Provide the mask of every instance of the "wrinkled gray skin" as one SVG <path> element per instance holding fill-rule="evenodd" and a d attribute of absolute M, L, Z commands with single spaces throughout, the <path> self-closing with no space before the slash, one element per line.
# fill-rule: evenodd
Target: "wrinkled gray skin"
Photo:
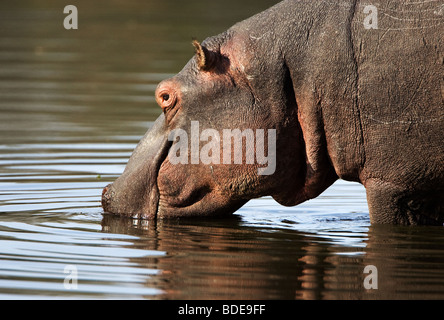
<path fill-rule="evenodd" d="M 215 59 L 203 65 L 196 54 L 178 75 L 159 84 L 155 97 L 165 111 L 137 146 L 122 176 L 104 189 L 102 203 L 106 212 L 147 219 L 231 214 L 251 198 L 270 195 L 283 205 L 295 205 L 318 195 L 339 178 L 359 182 L 366 187 L 371 223 L 412 224 L 443 224 L 444 220 L 444 2 L 428 2 L 408 5 L 400 1 L 386 1 L 378 9 L 378 29 L 365 29 L 363 23 L 368 13 L 363 13 L 366 3 L 359 1 L 312 1 L 285 1 L 249 19 L 239 23 L 220 35 L 206 39 L 202 44 Z M 175 128 L 181 128 L 189 132 L 191 120 L 198 121 L 202 129 L 248 128 L 277 129 L 276 172 L 269 176 L 258 176 L 256 165 L 171 165 L 167 154 L 173 142 L 167 140 L 168 133 Z"/>

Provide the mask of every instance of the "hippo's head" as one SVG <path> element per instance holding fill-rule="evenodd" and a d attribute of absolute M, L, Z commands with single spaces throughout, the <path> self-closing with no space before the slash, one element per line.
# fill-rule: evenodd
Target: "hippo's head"
<path fill-rule="evenodd" d="M 202 45 L 195 41 L 196 54 L 179 74 L 160 83 L 155 93 L 155 97 L 163 112 L 135 149 L 122 175 L 103 190 L 102 203 L 105 212 L 147 219 L 175 217 L 210 216 L 233 213 L 250 199 L 270 195 L 283 204 L 293 205 L 307 199 L 304 189 L 306 173 L 305 149 L 300 126 L 297 121 L 297 108 L 290 75 L 284 64 L 279 65 L 279 70 L 268 70 L 265 62 L 255 61 L 251 63 L 252 58 L 248 47 L 238 45 L 228 34 L 223 37 L 207 39 Z M 275 73 L 271 78 L 262 75 L 267 72 Z"/>

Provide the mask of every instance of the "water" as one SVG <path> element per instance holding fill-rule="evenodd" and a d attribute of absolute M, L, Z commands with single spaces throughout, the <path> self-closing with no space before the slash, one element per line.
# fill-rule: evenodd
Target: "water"
<path fill-rule="evenodd" d="M 204 221 L 160 222 L 156 223 L 125 219 L 103 214 L 100 204 L 101 189 L 120 175 L 134 147 L 161 111 L 155 104 L 153 94 L 157 83 L 179 71 L 193 53 L 190 38 L 200 39 L 223 31 L 234 23 L 271 5 L 275 1 L 231 1 L 219 2 L 195 1 L 178 6 L 176 1 L 124 1 L 106 2 L 76 1 L 79 14 L 79 30 L 63 29 L 63 6 L 57 1 L 3 1 L 0 7 L 0 299 L 88 298 L 101 299 L 336 299 L 444 299 L 444 230 L 437 227 L 410 227 L 370 226 L 364 188 L 358 184 L 339 181 L 319 197 L 296 207 L 286 208 L 267 198 L 250 201 L 230 219 Z M 366 289 L 364 267 L 374 265 L 378 272 L 378 289 Z M 73 287 L 75 271 L 77 275 L 77 288 Z"/>

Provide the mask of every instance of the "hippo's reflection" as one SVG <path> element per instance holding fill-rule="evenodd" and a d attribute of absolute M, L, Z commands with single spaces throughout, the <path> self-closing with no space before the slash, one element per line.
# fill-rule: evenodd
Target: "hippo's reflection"
<path fill-rule="evenodd" d="M 340 246 L 331 240 L 295 230 L 266 230 L 242 225 L 242 221 L 239 217 L 201 222 L 196 220 L 158 221 L 135 220 L 111 215 L 103 215 L 102 226 L 104 232 L 131 234 L 141 238 L 145 249 L 167 252 L 166 256 L 133 259 L 142 266 L 160 270 L 159 275 L 147 279 L 147 286 L 161 289 L 165 294 L 158 297 L 162 299 L 355 299 L 444 298 L 444 280 L 443 236 L 432 248 L 424 239 L 430 239 L 430 232 L 442 233 L 441 228 L 431 227 L 416 229 L 400 227 L 374 226 L 369 227 L 368 238 L 361 246 Z M 364 269 L 366 265 L 375 265 L 378 270 L 378 290 L 368 290 L 364 288 Z M 421 278 L 431 267 L 434 273 L 421 283 Z M 429 262 L 423 259 L 424 246 L 429 247 Z M 415 244 L 410 238 L 423 240 Z M 409 278 L 408 269 L 413 271 Z M 441 281 L 433 282 L 433 277 Z"/>

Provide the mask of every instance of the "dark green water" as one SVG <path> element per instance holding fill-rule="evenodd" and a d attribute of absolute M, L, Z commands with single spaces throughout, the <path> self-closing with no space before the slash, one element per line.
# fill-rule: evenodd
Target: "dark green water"
<path fill-rule="evenodd" d="M 178 72 L 194 53 L 190 41 L 194 37 L 200 40 L 223 31 L 235 23 L 272 5 L 276 1 L 72 1 L 78 8 L 79 30 L 63 29 L 63 4 L 59 1 L 20 1 L 0 2 L 0 299 L 37 298 L 251 299 L 444 299 L 444 228 L 370 226 L 364 190 L 361 185 L 339 181 L 318 198 L 296 207 L 284 208 L 268 198 L 254 200 L 238 211 L 232 219 L 188 222 L 150 222 L 121 219 L 103 214 L 100 204 L 101 189 L 120 175 L 134 147 L 161 112 L 152 96 L 158 82 Z M 378 289 L 366 289 L 364 267 L 374 265 L 378 272 Z M 77 272 L 77 288 L 65 284 L 73 267 Z"/>

